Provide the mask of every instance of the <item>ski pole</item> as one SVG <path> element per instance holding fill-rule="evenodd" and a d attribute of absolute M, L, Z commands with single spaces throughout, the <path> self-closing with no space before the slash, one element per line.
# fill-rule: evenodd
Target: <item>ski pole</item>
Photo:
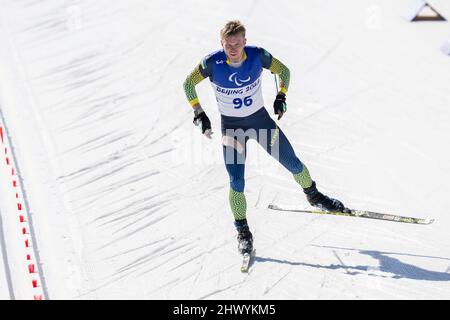
<path fill-rule="evenodd" d="M 275 73 L 274 76 L 275 82 L 276 94 L 278 94 L 278 83 L 277 76 Z"/>

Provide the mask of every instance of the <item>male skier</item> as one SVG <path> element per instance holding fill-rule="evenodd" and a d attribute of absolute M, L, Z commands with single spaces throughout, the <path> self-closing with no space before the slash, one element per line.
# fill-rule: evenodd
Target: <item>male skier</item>
<path fill-rule="evenodd" d="M 194 124 L 200 127 L 203 134 L 210 138 L 211 132 L 211 122 L 200 104 L 194 87 L 205 78 L 209 78 L 213 87 L 221 116 L 223 151 L 226 169 L 230 179 L 229 202 L 235 221 L 234 223 L 238 233 L 238 249 L 241 254 L 253 252 L 253 238 L 246 219 L 246 199 L 244 193 L 244 178 L 246 143 L 249 138 L 257 140 L 259 144 L 293 174 L 295 181 L 302 187 L 308 201 L 311 205 L 327 211 L 342 211 L 346 210 L 342 202 L 324 195 L 317 190 L 316 184 L 311 178 L 307 168 L 298 158 L 283 132 L 272 119 L 264 107 L 261 85 L 261 76 L 263 67 L 280 76 L 280 88 L 273 105 L 274 111 L 279 121 L 287 110 L 286 95 L 289 85 L 290 73 L 288 68 L 264 49 L 252 46 L 246 46 L 245 27 L 238 21 L 229 21 L 221 31 L 221 42 L 223 49 L 207 55 L 187 78 L 184 83 L 184 89 L 188 100 L 194 111 Z"/>

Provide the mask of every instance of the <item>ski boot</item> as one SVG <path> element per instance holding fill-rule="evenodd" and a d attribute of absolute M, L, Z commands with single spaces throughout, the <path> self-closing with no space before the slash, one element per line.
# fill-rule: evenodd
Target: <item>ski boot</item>
<path fill-rule="evenodd" d="M 303 189 L 309 203 L 313 206 L 325 211 L 340 212 L 349 212 L 349 209 L 345 208 L 345 207 L 341 201 L 326 196 L 317 190 L 315 182 L 313 180 L 312 186 L 308 188 Z"/>
<path fill-rule="evenodd" d="M 242 220 L 236 220 L 235 223 L 236 228 L 238 232 L 237 241 L 238 239 L 238 249 L 239 253 L 243 255 L 247 253 L 251 254 L 253 250 L 253 238 L 252 234 L 249 229 L 246 218 Z"/>

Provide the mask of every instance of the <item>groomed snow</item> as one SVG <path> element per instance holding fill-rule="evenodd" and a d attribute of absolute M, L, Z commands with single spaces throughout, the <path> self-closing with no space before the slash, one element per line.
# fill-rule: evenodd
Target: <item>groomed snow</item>
<path fill-rule="evenodd" d="M 402 17 L 412 2 L 406 0 L 276 1 L 217 1 L 71 0 L 22 1 L 0 0 L 0 104 L 12 135 L 31 208 L 49 299 L 450 299 L 450 214 L 450 150 L 450 57 L 441 52 L 441 45 L 448 40 L 448 23 L 408 23 Z M 306 200 L 289 173 L 251 142 L 246 171 L 247 216 L 255 238 L 257 258 L 248 276 L 240 273 L 232 215 L 228 206 L 228 178 L 222 161 L 219 116 L 208 80 L 196 87 L 202 104 L 213 124 L 214 140 L 206 140 L 192 124 L 192 113 L 181 88 L 184 79 L 204 55 L 220 48 L 219 30 L 229 19 L 239 19 L 246 25 L 248 44 L 262 46 L 291 68 L 291 82 L 288 94 L 288 111 L 279 123 L 322 191 L 342 200 L 348 207 L 436 219 L 433 225 L 423 226 L 361 219 L 275 212 L 265 208 L 272 202 L 307 206 Z M 269 112 L 275 95 L 273 76 L 266 70 L 262 89 Z M 8 298 L 4 283 L 0 281 L 0 298 Z M 440 13 L 449 16 L 445 5 Z"/>

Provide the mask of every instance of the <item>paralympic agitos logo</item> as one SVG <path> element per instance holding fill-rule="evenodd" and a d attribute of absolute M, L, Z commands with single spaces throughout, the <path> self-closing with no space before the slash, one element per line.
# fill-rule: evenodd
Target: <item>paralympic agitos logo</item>
<path fill-rule="evenodd" d="M 250 81 L 251 80 L 250 76 L 246 79 L 245 80 L 241 79 L 238 79 L 237 74 L 237 72 L 235 72 L 230 75 L 228 80 L 231 82 L 234 82 L 237 86 L 241 86 L 246 83 Z"/>

